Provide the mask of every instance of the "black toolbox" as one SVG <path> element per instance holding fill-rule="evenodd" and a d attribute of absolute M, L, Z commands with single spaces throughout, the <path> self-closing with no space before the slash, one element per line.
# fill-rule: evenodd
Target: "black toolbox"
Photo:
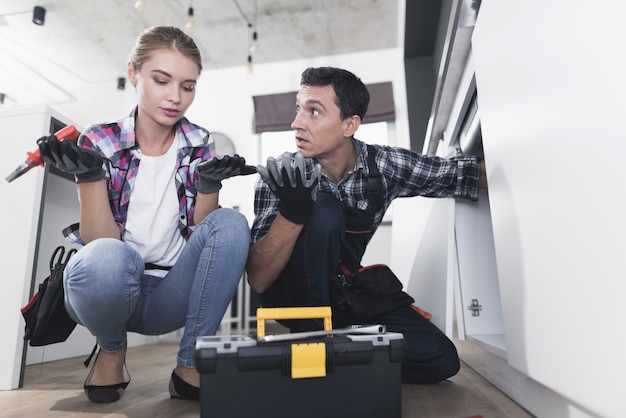
<path fill-rule="evenodd" d="M 247 418 L 260 417 L 276 418 L 311 417 L 321 418 L 336 417 L 369 417 L 384 418 L 401 417 L 401 363 L 404 357 L 406 344 L 402 334 L 385 332 L 373 334 L 349 333 L 350 332 L 326 331 L 326 335 L 305 338 L 303 333 L 280 335 L 278 341 L 265 338 L 254 339 L 245 335 L 198 337 L 194 354 L 196 367 L 200 374 L 200 409 L 202 418 L 243 417 Z"/>

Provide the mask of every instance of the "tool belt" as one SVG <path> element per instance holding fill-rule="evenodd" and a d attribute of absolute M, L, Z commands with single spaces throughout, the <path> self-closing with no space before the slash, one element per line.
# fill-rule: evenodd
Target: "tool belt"
<path fill-rule="evenodd" d="M 403 286 L 400 281 L 387 265 L 379 264 L 362 267 L 355 272 L 350 272 L 341 263 L 339 272 L 331 279 L 330 294 L 334 308 L 341 311 L 348 310 L 358 318 L 371 319 L 404 306 L 408 306 L 414 303 L 414 298 L 402 290 Z"/>

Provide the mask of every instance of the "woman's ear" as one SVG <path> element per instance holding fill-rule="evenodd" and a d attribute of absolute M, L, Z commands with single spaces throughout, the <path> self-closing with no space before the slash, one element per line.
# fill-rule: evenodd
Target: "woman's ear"
<path fill-rule="evenodd" d="M 127 66 L 127 75 L 129 80 L 134 87 L 136 87 L 137 83 L 135 71 L 133 68 L 131 63 L 129 62 Z"/>

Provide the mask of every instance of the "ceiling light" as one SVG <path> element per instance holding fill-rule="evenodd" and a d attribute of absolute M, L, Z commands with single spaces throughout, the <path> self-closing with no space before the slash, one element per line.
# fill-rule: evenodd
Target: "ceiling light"
<path fill-rule="evenodd" d="M 135 8 L 140 10 L 144 8 L 146 3 L 145 0 L 137 0 L 135 3 Z"/>
<path fill-rule="evenodd" d="M 253 72 L 253 68 L 252 55 L 249 54 L 247 58 L 247 69 L 248 73 L 252 73 Z"/>
<path fill-rule="evenodd" d="M 252 39 L 250 46 L 250 52 L 254 52 L 258 50 L 258 36 L 256 30 L 253 32 Z"/>
<path fill-rule="evenodd" d="M 252 53 L 258 50 L 258 35 L 256 29 L 256 21 L 258 16 L 257 7 L 257 0 L 254 1 L 254 25 L 250 20 L 243 11 L 237 0 L 233 0 L 233 1 L 239 12 L 241 16 L 246 23 L 248 28 L 248 54 L 247 61 L 246 65 L 248 70 L 248 73 L 252 73 Z"/>
<path fill-rule="evenodd" d="M 32 22 L 36 24 L 37 25 L 43 25 L 45 21 L 46 9 L 43 7 L 39 6 L 35 6 L 34 5 Z"/>
<path fill-rule="evenodd" d="M 185 27 L 188 29 L 192 29 L 195 27 L 194 14 L 194 10 L 192 6 L 191 5 L 188 9 L 187 20 Z"/>
<path fill-rule="evenodd" d="M 252 38 L 251 42 L 250 47 L 251 52 L 254 52 L 258 50 L 258 36 L 257 31 L 258 11 L 258 7 L 257 0 L 255 0 L 254 3 L 254 22 Z"/>
<path fill-rule="evenodd" d="M 33 10 L 22 11 L 7 13 L 0 15 L 0 19 L 1 17 L 15 15 L 19 14 L 32 13 L 32 22 L 37 25 L 41 26 L 44 25 L 45 19 L 46 9 L 41 6 L 34 6 Z M 3 20 L 5 23 L 4 19 Z"/>

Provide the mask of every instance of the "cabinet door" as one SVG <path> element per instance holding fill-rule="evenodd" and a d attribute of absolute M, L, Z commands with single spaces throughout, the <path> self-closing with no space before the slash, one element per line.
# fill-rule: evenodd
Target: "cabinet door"
<path fill-rule="evenodd" d="M 460 330 L 464 330 L 465 337 L 479 343 L 485 348 L 502 357 L 506 357 L 506 348 L 498 279 L 489 205 L 489 198 L 487 190 L 481 190 L 478 202 L 459 200 L 455 202 L 454 224 L 455 228 L 455 252 L 458 283 L 457 312 L 459 316 Z"/>
<path fill-rule="evenodd" d="M 400 279 L 409 278 L 408 283 L 404 282 L 406 291 L 415 298 L 416 305 L 432 314 L 431 321 L 451 338 L 453 333 L 452 325 L 453 319 L 453 291 L 452 280 L 448 276 L 448 260 L 449 234 L 453 230 L 449 213 L 454 201 L 453 199 L 438 199 L 415 197 L 394 200 L 394 217 L 392 227 L 393 241 L 394 245 L 391 252 L 391 266 Z"/>
<path fill-rule="evenodd" d="M 623 376 L 626 372 L 626 327 L 624 323 L 624 297 L 626 290 L 624 267 L 626 220 L 623 209 L 626 99 L 626 48 L 622 45 L 626 35 L 626 3 L 619 1 L 590 1 L 574 0 L 567 2 L 483 0 L 473 36 L 473 57 L 481 116 L 484 151 L 487 163 L 491 209 L 509 363 L 535 380 L 576 402 L 588 411 L 601 416 L 623 416 Z"/>
<path fill-rule="evenodd" d="M 4 140 L 0 162 L 3 177 L 0 181 L 0 192 L 3 197 L 3 203 L 0 208 L 0 225 L 2 232 L 2 264 L 3 290 L 0 294 L 0 333 L 3 337 L 3 344 L 0 344 L 0 390 L 14 389 L 19 387 L 22 362 L 24 322 L 18 311 L 28 300 L 34 263 L 35 242 L 37 237 L 37 228 L 41 203 L 41 192 L 43 185 L 43 170 L 38 167 L 9 183 L 3 179 L 25 161 L 27 152 L 31 152 L 36 145 L 36 140 L 47 129 L 45 109 L 37 109 L 0 110 L 0 118 Z"/>

